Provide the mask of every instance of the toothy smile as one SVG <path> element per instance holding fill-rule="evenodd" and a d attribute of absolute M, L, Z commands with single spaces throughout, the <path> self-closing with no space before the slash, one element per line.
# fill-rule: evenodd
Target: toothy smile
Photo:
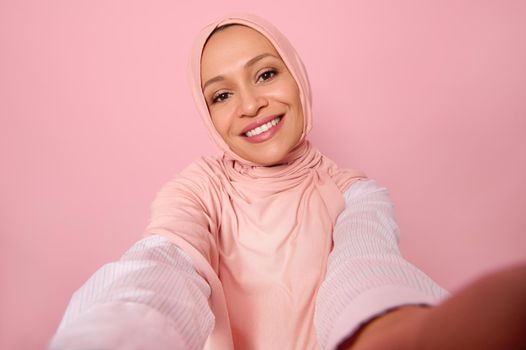
<path fill-rule="evenodd" d="M 260 134 L 274 127 L 281 121 L 282 117 L 283 116 L 278 116 L 270 121 L 244 133 L 244 135 L 248 137 L 252 137 Z"/>

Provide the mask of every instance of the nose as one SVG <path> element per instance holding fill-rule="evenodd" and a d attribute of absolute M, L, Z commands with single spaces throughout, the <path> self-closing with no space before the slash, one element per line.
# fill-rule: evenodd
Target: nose
<path fill-rule="evenodd" d="M 257 88 L 252 87 L 243 89 L 240 93 L 240 98 L 238 108 L 238 115 L 252 117 L 258 115 L 259 111 L 264 107 L 268 105 L 268 101 L 266 97 L 257 91 Z"/>

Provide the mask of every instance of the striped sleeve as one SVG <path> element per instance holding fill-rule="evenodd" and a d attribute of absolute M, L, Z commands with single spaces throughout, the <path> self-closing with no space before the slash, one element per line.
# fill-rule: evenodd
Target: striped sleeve
<path fill-rule="evenodd" d="M 73 295 L 60 325 L 50 344 L 51 350 L 82 349 L 117 349 L 121 350 L 142 349 L 165 349 L 169 348 L 202 349 L 206 340 L 214 325 L 214 317 L 208 304 L 211 289 L 206 282 L 195 270 L 189 257 L 180 249 L 164 237 L 153 235 L 139 241 L 117 261 L 103 266 Z"/>
<path fill-rule="evenodd" d="M 345 209 L 338 217 L 333 233 L 334 247 L 329 257 L 326 277 L 319 289 L 316 302 L 315 323 L 321 349 L 336 349 L 339 343 L 348 337 L 367 321 L 389 310 L 403 305 L 434 304 L 447 296 L 447 292 L 441 288 L 426 275 L 408 262 L 400 254 L 398 245 L 399 230 L 394 217 L 394 209 L 386 189 L 378 186 L 374 180 L 358 180 L 344 193 Z"/>

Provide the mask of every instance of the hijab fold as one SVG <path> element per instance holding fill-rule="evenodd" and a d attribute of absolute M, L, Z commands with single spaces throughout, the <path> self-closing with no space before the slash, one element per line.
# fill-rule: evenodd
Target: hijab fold
<path fill-rule="evenodd" d="M 151 221 L 144 233 L 165 235 L 190 255 L 197 270 L 207 281 L 211 288 L 210 304 L 215 317 L 215 325 L 206 347 L 212 349 L 318 349 L 313 320 L 316 293 L 325 275 L 327 258 L 332 248 L 332 232 L 337 218 L 344 206 L 342 193 L 355 181 L 365 177 L 362 172 L 350 170 L 341 170 L 306 140 L 312 121 L 310 84 L 303 63 L 287 39 L 270 23 L 254 15 L 234 14 L 215 21 L 203 29 L 197 38 L 191 53 L 189 75 L 197 108 L 211 137 L 221 152 L 219 158 L 205 157 L 190 165 L 162 188 L 153 203 Z M 202 52 L 206 41 L 214 29 L 225 24 L 241 24 L 257 30 L 272 43 L 298 84 L 305 120 L 302 138 L 280 166 L 264 167 L 244 159 L 232 151 L 214 128 L 201 88 L 200 65 Z"/>

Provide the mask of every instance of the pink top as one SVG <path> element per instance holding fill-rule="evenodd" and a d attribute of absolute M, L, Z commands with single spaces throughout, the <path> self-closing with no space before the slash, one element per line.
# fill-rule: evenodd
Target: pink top
<path fill-rule="evenodd" d="M 150 236 L 137 243 L 118 261 L 104 266 L 98 271 L 74 294 L 58 330 L 50 345 L 51 350 L 80 349 L 117 349 L 121 350 L 142 349 L 156 350 L 169 349 L 202 349 L 214 325 L 214 317 L 207 302 L 211 291 L 205 280 L 196 273 L 188 255 L 164 238 L 157 236 Z M 439 287 L 427 276 L 402 258 L 398 248 L 398 228 L 395 221 L 393 207 L 385 188 L 380 187 L 372 180 L 362 180 L 353 184 L 345 193 L 345 209 L 338 218 L 334 231 L 334 248 L 330 255 L 326 276 L 318 292 L 315 308 L 315 326 L 319 348 L 332 350 L 364 322 L 392 308 L 409 304 L 435 304 L 448 294 Z"/>
<path fill-rule="evenodd" d="M 266 168 L 258 168 L 258 179 L 245 181 L 249 175 L 238 172 L 234 162 L 220 162 L 211 158 L 204 158 L 184 170 L 162 188 L 152 206 L 152 219 L 146 230 L 148 234 L 163 235 L 181 248 L 191 257 L 196 268 L 212 288 L 211 307 L 217 321 L 209 343 L 216 349 L 262 349 L 267 348 L 294 349 L 309 349 L 317 347 L 313 321 L 316 292 L 325 275 L 327 259 L 332 248 L 332 234 L 336 219 L 344 206 L 342 192 L 331 176 L 340 172 L 332 162 L 305 144 L 309 155 L 285 167 L 281 171 L 293 173 L 295 178 L 275 176 L 278 167 L 272 168 L 271 176 L 264 178 Z"/>

